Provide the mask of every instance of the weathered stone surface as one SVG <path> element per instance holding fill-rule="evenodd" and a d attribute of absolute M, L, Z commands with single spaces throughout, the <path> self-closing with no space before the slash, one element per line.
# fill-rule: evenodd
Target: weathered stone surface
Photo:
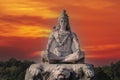
<path fill-rule="evenodd" d="M 86 64 L 84 63 L 85 55 L 84 51 L 81 51 L 80 49 L 80 45 L 77 37 L 75 33 L 71 31 L 69 23 L 69 19 L 67 13 L 66 15 L 66 11 L 63 11 L 62 15 L 60 16 L 58 20 L 58 24 L 54 29 L 54 30 L 50 35 L 47 46 L 47 48 L 44 52 L 43 50 L 41 54 L 42 63 L 34 64 L 33 64 L 27 69 L 25 77 L 25 80 L 92 80 L 93 76 L 94 78 L 94 73 L 93 66 L 89 64 Z"/>
<path fill-rule="evenodd" d="M 94 73 L 93 66 L 89 64 L 47 64 L 41 63 L 43 64 L 32 64 L 27 70 L 25 80 L 39 80 L 39 79 L 42 80 L 44 77 L 44 80 L 57 80 L 55 79 L 59 80 L 59 78 L 66 78 L 63 80 L 69 80 L 67 79 L 72 80 L 77 80 L 75 79 L 82 80 L 90 80 L 90 78 L 94 77 Z M 36 76 L 36 79 L 35 78 Z"/>
<path fill-rule="evenodd" d="M 56 25 L 54 30 L 51 33 L 48 40 L 47 49 L 44 51 L 42 51 L 41 56 L 43 61 L 51 63 L 84 63 L 84 60 L 85 56 L 84 51 L 82 51 L 80 50 L 80 46 L 79 41 L 77 35 L 73 32 L 71 31 L 69 22 L 69 18 L 66 12 L 67 11 L 63 11 L 61 15 L 58 20 L 58 24 Z M 55 47 L 52 47 L 53 46 Z"/>

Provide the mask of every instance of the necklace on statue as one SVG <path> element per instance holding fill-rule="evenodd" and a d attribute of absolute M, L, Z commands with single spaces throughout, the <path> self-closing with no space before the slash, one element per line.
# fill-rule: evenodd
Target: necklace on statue
<path fill-rule="evenodd" d="M 66 31 L 62 32 L 60 31 L 58 32 L 58 36 L 59 42 L 57 42 L 61 45 L 63 45 L 67 39 L 69 35 L 70 32 Z"/>

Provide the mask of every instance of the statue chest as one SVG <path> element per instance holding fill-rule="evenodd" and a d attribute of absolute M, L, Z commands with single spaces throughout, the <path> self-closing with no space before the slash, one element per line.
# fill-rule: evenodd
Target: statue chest
<path fill-rule="evenodd" d="M 55 40 L 58 47 L 59 46 L 60 47 L 61 45 L 61 47 L 66 46 L 67 46 L 71 45 L 72 41 L 72 37 L 71 37 L 70 33 L 64 34 L 59 34 L 57 31 L 54 35 Z"/>
<path fill-rule="evenodd" d="M 56 41 L 56 47 L 59 52 L 64 53 L 68 53 L 72 52 L 71 48 L 72 44 L 72 38 L 69 36 L 64 43 L 65 44 L 59 45 L 58 41 L 57 43 Z M 62 41 L 65 37 L 61 36 L 60 39 L 61 43 Z"/>

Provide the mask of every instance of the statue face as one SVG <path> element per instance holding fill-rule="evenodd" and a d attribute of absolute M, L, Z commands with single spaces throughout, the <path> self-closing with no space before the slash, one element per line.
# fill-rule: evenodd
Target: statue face
<path fill-rule="evenodd" d="M 60 21 L 60 25 L 63 30 L 64 27 L 65 29 L 68 23 L 67 19 L 63 18 L 61 18 Z"/>

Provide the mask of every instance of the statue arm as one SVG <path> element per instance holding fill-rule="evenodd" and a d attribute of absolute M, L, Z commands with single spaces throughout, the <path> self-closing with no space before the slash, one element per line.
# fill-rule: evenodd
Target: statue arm
<path fill-rule="evenodd" d="M 51 33 L 49 37 L 47 47 L 47 51 L 49 51 L 51 46 L 54 39 L 53 33 Z"/>
<path fill-rule="evenodd" d="M 76 34 L 74 32 L 73 34 L 73 42 L 75 46 L 75 49 L 78 53 L 80 50 L 80 46 L 79 41 Z"/>

